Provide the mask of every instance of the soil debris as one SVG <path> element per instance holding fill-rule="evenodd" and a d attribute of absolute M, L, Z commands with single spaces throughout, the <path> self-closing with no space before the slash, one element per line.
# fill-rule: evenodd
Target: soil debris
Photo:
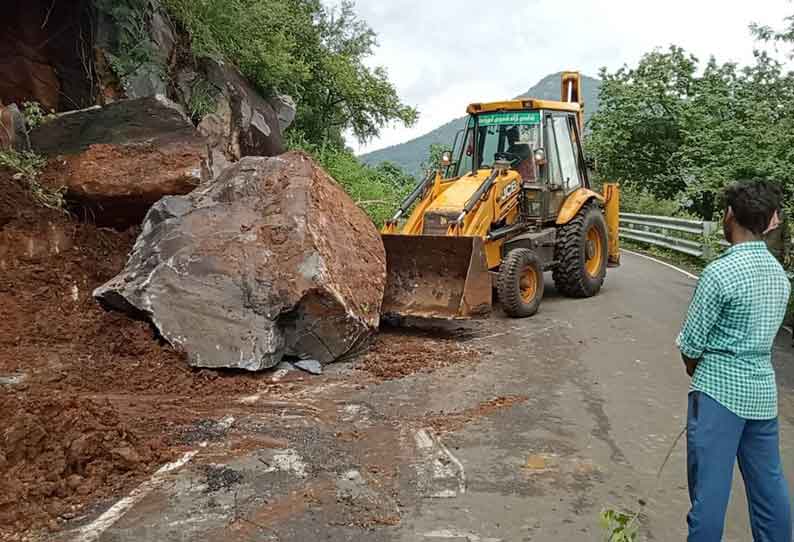
<path fill-rule="evenodd" d="M 402 378 L 417 373 L 429 373 L 455 364 L 479 361 L 480 353 L 462 342 L 456 335 L 444 335 L 432 331 L 408 330 L 385 328 L 375 337 L 369 348 L 357 361 L 356 368 L 369 373 L 379 379 L 388 380 Z"/>
<path fill-rule="evenodd" d="M 496 412 L 527 401 L 529 397 L 517 395 L 509 395 L 511 396 L 498 397 L 488 401 L 482 402 L 478 405 L 461 411 L 448 413 L 442 412 L 430 415 L 423 419 L 423 423 L 428 426 L 437 434 L 448 433 L 457 431 L 463 428 L 467 424 L 491 415 Z"/>
<path fill-rule="evenodd" d="M 54 518 L 73 511 L 88 499 L 94 500 L 112 495 L 160 463 L 170 459 L 170 452 L 158 438 L 141 436 L 124 422 L 119 413 L 109 402 L 58 396 L 41 396 L 29 394 L 15 394 L 0 397 L 0 437 L 0 471 L 0 524 L 21 529 L 34 525 L 55 526 Z"/>

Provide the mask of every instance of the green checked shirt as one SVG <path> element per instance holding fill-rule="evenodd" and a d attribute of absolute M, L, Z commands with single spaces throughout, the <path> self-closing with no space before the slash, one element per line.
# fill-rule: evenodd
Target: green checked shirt
<path fill-rule="evenodd" d="M 784 270 L 762 241 L 741 243 L 732 247 L 706 268 L 700 278 L 684 324 L 677 343 L 682 353 L 689 358 L 700 360 L 691 384 L 691 390 L 705 393 L 740 417 L 747 419 L 771 419 L 777 417 L 777 392 L 774 370 L 770 361 L 773 343 L 784 319 L 791 288 Z"/>

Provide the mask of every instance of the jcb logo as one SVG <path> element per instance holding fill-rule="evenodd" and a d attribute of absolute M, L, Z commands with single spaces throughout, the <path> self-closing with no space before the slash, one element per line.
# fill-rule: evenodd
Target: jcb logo
<path fill-rule="evenodd" d="M 504 187 L 499 201 L 504 201 L 514 194 L 518 189 L 518 182 L 514 180 Z"/>

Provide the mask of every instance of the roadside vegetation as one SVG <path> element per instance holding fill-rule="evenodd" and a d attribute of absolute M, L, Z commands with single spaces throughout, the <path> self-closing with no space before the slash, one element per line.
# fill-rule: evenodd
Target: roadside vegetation
<path fill-rule="evenodd" d="M 414 124 L 418 114 L 414 108 L 403 103 L 384 68 L 371 66 L 367 61 L 376 45 L 376 34 L 357 16 L 352 2 L 345 1 L 335 8 L 327 7 L 318 0 L 164 0 L 171 16 L 189 33 L 193 54 L 235 63 L 265 96 L 284 92 L 295 98 L 298 107 L 295 121 L 287 134 L 289 148 L 305 150 L 313 155 L 333 177 L 343 185 L 357 203 L 380 225 L 394 210 L 414 182 L 413 178 L 388 163 L 375 168 L 362 165 L 345 143 L 345 135 L 351 135 L 362 143 L 378 137 L 382 128 L 391 123 Z M 199 100 L 190 112 L 195 117 L 200 117 L 207 105 Z"/>
<path fill-rule="evenodd" d="M 789 68 L 794 56 L 794 13 L 777 28 L 755 24 L 750 29 L 757 41 L 753 62 L 745 66 L 719 62 L 714 56 L 704 62 L 677 46 L 646 53 L 636 66 L 624 66 L 612 72 L 601 70 L 600 108 L 590 121 L 587 145 L 599 179 L 621 182 L 622 190 L 622 211 L 718 221 L 721 217 L 720 191 L 730 182 L 746 179 L 769 179 L 780 183 L 785 193 L 784 210 L 788 238 L 794 237 L 794 72 Z M 670 252 L 641 247 L 666 259 L 681 260 Z M 786 263 L 788 270 L 794 273 L 794 257 L 790 254 Z M 794 304 L 792 300 L 789 321 L 794 317 Z"/>

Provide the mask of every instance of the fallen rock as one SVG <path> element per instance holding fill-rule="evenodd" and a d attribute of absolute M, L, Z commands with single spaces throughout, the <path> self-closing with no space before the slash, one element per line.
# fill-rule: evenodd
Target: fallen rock
<path fill-rule="evenodd" d="M 167 195 L 187 194 L 203 181 L 211 178 L 205 141 L 196 131 L 179 106 L 160 95 L 136 100 L 127 100 L 62 115 L 34 130 L 30 136 L 33 149 L 50 157 L 50 165 L 42 175 L 42 182 L 53 188 L 65 188 L 66 200 L 100 225 L 122 228 L 139 224 L 152 204 Z"/>
<path fill-rule="evenodd" d="M 234 66 L 210 59 L 205 59 L 202 63 L 202 69 L 211 87 L 218 90 L 214 112 L 207 115 L 200 122 L 198 128 L 201 133 L 208 138 L 213 149 L 219 151 L 230 161 L 236 161 L 245 156 L 275 156 L 284 152 L 280 117 L 273 105 L 259 94 Z M 285 122 L 289 117 L 289 113 L 286 109 L 287 105 L 279 105 Z"/>
<path fill-rule="evenodd" d="M 304 153 L 291 152 L 276 158 L 246 157 L 224 172 L 220 178 L 183 197 L 166 197 L 152 207 L 143 224 L 143 230 L 122 273 L 93 293 L 103 306 L 150 319 L 167 341 L 186 352 L 190 365 L 201 367 L 227 367 L 255 371 L 276 366 L 285 355 L 328 363 L 347 353 L 377 328 L 385 281 L 385 253 L 376 227 L 335 182 Z"/>
<path fill-rule="evenodd" d="M 301 360 L 294 363 L 295 367 L 311 374 L 316 375 L 321 375 L 323 371 L 322 365 L 319 361 L 315 360 Z"/>

